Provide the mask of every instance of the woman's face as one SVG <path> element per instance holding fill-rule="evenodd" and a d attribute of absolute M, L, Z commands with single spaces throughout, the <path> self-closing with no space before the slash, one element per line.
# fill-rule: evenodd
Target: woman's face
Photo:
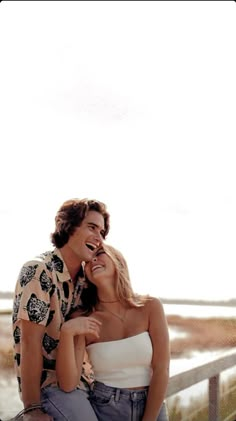
<path fill-rule="evenodd" d="M 99 280 L 102 279 L 110 278 L 114 278 L 115 274 L 115 267 L 113 262 L 109 256 L 106 253 L 103 248 L 99 248 L 101 249 L 98 249 L 93 259 L 85 265 L 85 271 L 86 275 L 90 281 L 96 285 Z"/>

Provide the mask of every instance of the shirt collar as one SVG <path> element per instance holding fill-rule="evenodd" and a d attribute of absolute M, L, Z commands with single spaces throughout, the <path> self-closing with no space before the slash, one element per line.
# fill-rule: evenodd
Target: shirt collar
<path fill-rule="evenodd" d="M 56 271 L 57 276 L 58 280 L 58 281 L 62 283 L 66 281 L 68 282 L 72 282 L 72 280 L 68 269 L 66 265 L 65 261 L 64 261 L 59 249 L 57 248 L 56 247 L 53 251 L 53 255 L 60 259 L 61 260 L 63 264 L 63 268 L 62 272 L 57 270 Z"/>
<path fill-rule="evenodd" d="M 61 272 L 57 270 L 56 271 L 58 281 L 62 283 L 66 281 L 68 282 L 72 282 L 71 276 L 64 260 L 59 249 L 57 248 L 56 247 L 53 251 L 53 255 L 60 259 L 62 261 L 63 265 L 63 271 Z M 78 273 L 76 284 L 77 285 L 78 284 L 83 285 L 85 280 L 84 270 L 84 266 L 83 263 Z"/>

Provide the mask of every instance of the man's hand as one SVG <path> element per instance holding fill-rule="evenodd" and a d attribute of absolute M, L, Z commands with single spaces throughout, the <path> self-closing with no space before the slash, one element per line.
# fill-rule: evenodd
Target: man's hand
<path fill-rule="evenodd" d="M 39 409 L 36 409 L 27 413 L 22 416 L 22 421 L 53 421 L 53 417 L 43 412 Z"/>

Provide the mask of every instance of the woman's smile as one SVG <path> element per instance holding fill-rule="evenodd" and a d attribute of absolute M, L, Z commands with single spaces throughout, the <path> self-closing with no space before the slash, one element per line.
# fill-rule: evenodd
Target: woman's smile
<path fill-rule="evenodd" d="M 93 273 L 97 270 L 99 269 L 103 269 L 105 267 L 100 264 L 97 264 L 95 265 L 91 268 L 91 272 Z"/>

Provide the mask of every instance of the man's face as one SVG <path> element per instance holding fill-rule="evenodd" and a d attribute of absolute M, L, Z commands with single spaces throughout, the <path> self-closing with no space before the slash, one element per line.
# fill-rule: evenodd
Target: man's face
<path fill-rule="evenodd" d="M 99 212 L 93 211 L 89 211 L 87 215 L 84 219 L 79 227 L 77 227 L 75 231 L 69 239 L 67 244 L 71 250 L 71 252 L 77 256 L 81 262 L 84 261 L 86 262 L 92 259 L 97 248 L 102 244 L 105 228 L 104 222 L 104 218 Z"/>

